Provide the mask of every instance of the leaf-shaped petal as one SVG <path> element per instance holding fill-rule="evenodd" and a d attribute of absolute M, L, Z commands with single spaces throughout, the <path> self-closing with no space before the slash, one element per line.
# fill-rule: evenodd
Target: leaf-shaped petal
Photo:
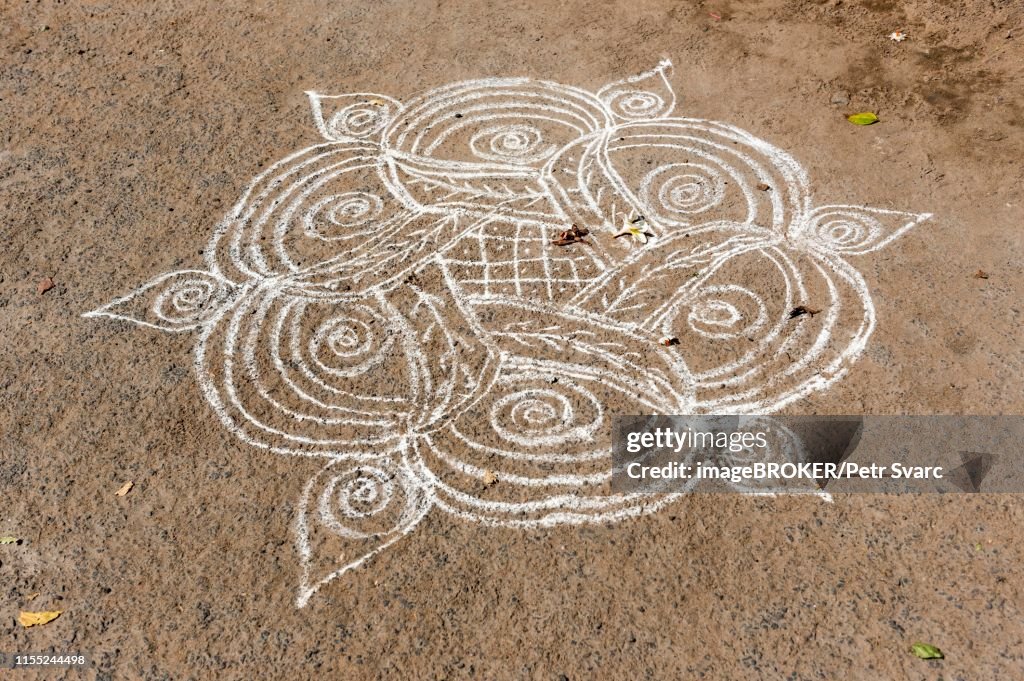
<path fill-rule="evenodd" d="M 368 93 L 361 93 L 337 95 L 324 95 L 311 91 L 307 91 L 312 111 L 317 128 L 325 138 L 331 141 L 353 141 L 370 138 L 379 138 L 385 127 L 403 106 L 397 100 L 383 95 Z"/>
<path fill-rule="evenodd" d="M 193 329 L 214 319 L 234 300 L 238 288 L 228 280 L 205 271 L 193 270 L 183 270 L 162 275 L 126 295 L 116 299 L 110 303 L 83 315 L 87 317 L 107 316 L 166 331 L 185 331 Z"/>
<path fill-rule="evenodd" d="M 630 121 L 639 120 L 649 120 L 668 117 L 676 105 L 676 96 L 667 76 L 671 72 L 672 66 L 671 61 L 664 59 L 655 69 L 604 86 L 597 94 L 613 116 L 620 120 Z"/>
<path fill-rule="evenodd" d="M 401 331 L 409 365 L 418 383 L 418 408 L 414 414 L 413 427 L 417 432 L 425 433 L 474 403 L 478 397 L 489 389 L 499 370 L 499 354 L 490 346 L 488 335 L 443 261 L 438 259 L 415 270 L 414 279 L 383 296 L 397 328 Z"/>
<path fill-rule="evenodd" d="M 849 255 L 860 255 L 880 249 L 913 227 L 931 217 L 930 213 L 913 213 L 855 206 L 837 205 L 819 207 L 809 212 L 803 227 L 798 230 L 798 238 L 819 250 Z"/>
<path fill-rule="evenodd" d="M 301 558 L 303 572 L 296 602 L 298 607 L 304 607 L 320 587 L 349 570 L 357 567 L 410 532 L 432 506 L 432 496 L 424 483 L 397 461 L 399 452 L 372 461 L 354 462 L 350 459 L 338 459 L 327 466 L 308 483 L 301 499 L 296 526 L 297 548 Z"/>

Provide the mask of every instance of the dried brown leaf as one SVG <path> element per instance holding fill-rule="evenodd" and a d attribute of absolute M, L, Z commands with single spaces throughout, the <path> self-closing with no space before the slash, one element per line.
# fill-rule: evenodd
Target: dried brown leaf
<path fill-rule="evenodd" d="M 806 314 L 812 317 L 822 311 L 820 310 L 801 305 L 792 309 L 789 315 L 790 319 L 796 318 Z"/>
<path fill-rule="evenodd" d="M 589 229 L 579 227 L 574 223 L 571 228 L 560 233 L 556 239 L 552 241 L 552 244 L 558 246 L 564 246 L 576 243 L 587 243 L 583 238 L 589 234 Z"/>

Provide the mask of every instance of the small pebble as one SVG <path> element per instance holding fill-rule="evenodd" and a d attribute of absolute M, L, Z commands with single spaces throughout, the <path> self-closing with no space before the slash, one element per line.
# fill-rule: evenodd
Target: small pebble
<path fill-rule="evenodd" d="M 838 91 L 832 95 L 830 100 L 831 104 L 836 105 L 844 105 L 849 104 L 850 100 L 849 94 L 844 91 Z"/>

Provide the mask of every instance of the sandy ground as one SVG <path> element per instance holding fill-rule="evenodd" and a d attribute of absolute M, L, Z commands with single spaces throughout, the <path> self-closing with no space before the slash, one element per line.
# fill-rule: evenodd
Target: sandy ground
<path fill-rule="evenodd" d="M 434 511 L 402 542 L 324 587 L 303 610 L 293 604 L 299 568 L 291 527 L 303 486 L 322 464 L 247 447 L 224 429 L 198 391 L 191 371 L 193 339 L 80 316 L 164 272 L 198 267 L 213 227 L 253 176 L 279 158 L 318 141 L 304 90 L 381 92 L 402 99 L 460 79 L 525 75 L 592 89 L 670 58 L 681 114 L 728 122 L 771 142 L 801 160 L 821 201 L 934 213 L 934 217 L 861 264 L 880 322 L 865 353 L 841 382 L 788 406 L 792 413 L 1020 414 L 1024 409 L 1024 363 L 1021 181 L 1024 177 L 1024 16 L 1015 1 L 766 0 L 762 2 L 496 3 L 298 2 L 286 3 L 3 3 L 0 25 L 0 491 L 0 535 L 16 535 L 20 544 L 0 546 L 0 652 L 83 652 L 94 660 L 89 671 L 37 673 L 52 678 L 146 679 L 409 678 L 1010 679 L 1024 677 L 1024 598 L 1022 578 L 1024 503 L 1016 496 L 786 498 L 692 497 L 651 515 L 615 524 L 530 530 L 486 527 Z M 27 630 L 17 624 L 20 610 L 63 610 L 56 622 Z M 943 661 L 920 661 L 907 651 L 916 640 L 936 644 L 947 654 Z M 843 118 L 856 111 L 876 111 L 882 122 L 862 129 Z M 113 493 L 128 479 L 136 486 L 122 498 Z M 910 36 L 900 44 L 886 38 L 897 28 Z M 56 286 L 39 294 L 44 276 Z"/>

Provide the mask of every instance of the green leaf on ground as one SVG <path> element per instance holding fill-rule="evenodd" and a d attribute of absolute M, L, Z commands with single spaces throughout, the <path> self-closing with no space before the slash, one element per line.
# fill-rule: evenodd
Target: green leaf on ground
<path fill-rule="evenodd" d="M 940 649 L 932 645 L 918 642 L 912 645 L 911 652 L 920 659 L 943 659 L 944 655 Z"/>
<path fill-rule="evenodd" d="M 879 119 L 877 115 L 871 112 L 864 112 L 862 113 L 852 114 L 847 117 L 848 121 L 856 125 L 864 126 L 873 124 L 879 121 Z"/>

